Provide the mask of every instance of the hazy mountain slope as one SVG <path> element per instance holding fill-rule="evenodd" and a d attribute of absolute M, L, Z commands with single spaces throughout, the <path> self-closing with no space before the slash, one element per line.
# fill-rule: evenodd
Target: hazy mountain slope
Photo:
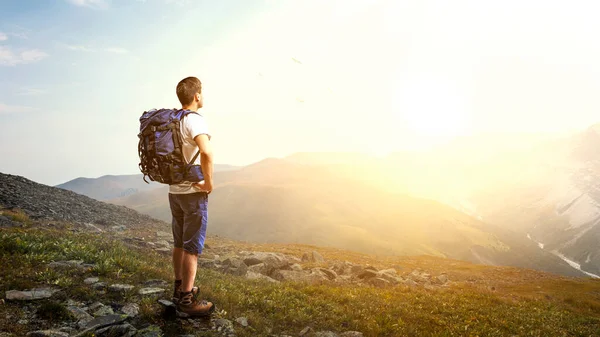
<path fill-rule="evenodd" d="M 217 187 L 210 196 L 210 232 L 235 239 L 256 242 L 287 242 L 312 244 L 350 249 L 369 253 L 388 254 L 424 254 L 437 255 L 490 264 L 509 264 L 546 270 L 568 274 L 580 275 L 553 255 L 536 250 L 534 243 L 524 241 L 524 237 L 516 244 L 499 239 L 498 235 L 490 231 L 479 221 L 463 213 L 437 202 L 388 192 L 365 183 L 338 175 L 326 168 L 296 164 L 286 160 L 268 159 L 234 172 L 221 172 L 215 175 Z M 163 188 L 147 192 L 138 193 L 111 201 L 167 221 L 171 219 L 167 198 L 167 189 Z M 522 256 L 525 252 L 521 247 L 534 248 L 536 253 L 532 258 Z"/>
<path fill-rule="evenodd" d="M 56 187 L 72 191 L 102 201 L 125 196 L 138 192 L 151 190 L 162 185 L 159 183 L 153 182 L 147 179 L 149 183 L 144 182 L 142 173 L 133 175 L 107 175 L 97 178 L 88 178 L 80 177 L 56 186 Z M 234 170 L 240 169 L 239 167 L 228 165 L 221 165 L 217 164 L 214 168 L 215 172 Z"/>

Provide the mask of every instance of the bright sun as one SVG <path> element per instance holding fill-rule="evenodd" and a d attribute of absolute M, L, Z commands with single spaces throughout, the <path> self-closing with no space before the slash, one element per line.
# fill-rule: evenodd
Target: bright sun
<path fill-rule="evenodd" d="M 469 132 L 467 102 L 465 95 L 454 85 L 449 81 L 434 77 L 421 76 L 415 78 L 403 80 L 398 82 L 393 100 L 393 109 L 397 122 L 408 129 L 414 136 L 417 147 L 426 147 L 447 141 L 456 136 L 465 134 Z"/>

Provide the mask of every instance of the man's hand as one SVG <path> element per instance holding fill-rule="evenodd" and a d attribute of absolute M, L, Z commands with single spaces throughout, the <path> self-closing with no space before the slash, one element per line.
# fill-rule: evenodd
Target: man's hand
<path fill-rule="evenodd" d="M 194 183 L 192 184 L 193 188 L 202 192 L 205 192 L 210 194 L 213 188 L 212 183 L 203 180 L 198 183 Z"/>

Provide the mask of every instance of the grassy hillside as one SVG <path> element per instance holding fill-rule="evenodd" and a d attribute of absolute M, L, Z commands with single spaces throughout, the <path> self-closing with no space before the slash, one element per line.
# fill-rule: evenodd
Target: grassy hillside
<path fill-rule="evenodd" d="M 201 268 L 197 274 L 202 294 L 218 305 L 217 316 L 232 319 L 243 315 L 248 318 L 250 327 L 235 329 L 239 336 L 266 336 L 270 334 L 297 335 L 306 325 L 318 330 L 344 331 L 351 330 L 361 331 L 366 336 L 595 336 L 600 333 L 600 282 L 556 276 L 523 269 L 479 266 L 458 261 L 432 257 L 377 257 L 333 249 L 309 247 L 318 250 L 327 260 L 345 260 L 395 268 L 403 273 L 419 268 L 433 273 L 444 270 L 453 281 L 450 287 L 429 290 L 401 285 L 384 289 L 368 286 L 294 283 L 288 282 L 277 284 L 254 281 Z M 85 277 L 98 276 L 103 282 L 137 284 L 149 279 L 171 280 L 170 258 L 150 251 L 133 249 L 114 239 L 96 234 L 72 233 L 66 229 L 55 230 L 25 227 L 0 231 L 0 262 L 4 266 L 0 286 L 0 290 L 28 289 L 40 286 L 51 286 L 62 290 L 50 299 L 26 305 L 9 301 L 0 306 L 0 331 L 22 336 L 29 330 L 26 325 L 13 323 L 35 311 L 41 318 L 39 329 L 51 328 L 73 318 L 63 313 L 68 299 L 90 304 L 96 301 L 111 302 L 116 305 L 136 301 L 140 306 L 140 317 L 134 322 L 141 326 L 152 324 L 159 326 L 166 335 L 174 335 L 186 333 L 211 336 L 212 332 L 199 332 L 204 323 L 192 320 L 166 320 L 155 300 L 140 297 L 132 292 L 120 295 L 104 294 L 93 290 L 82 281 Z M 207 242 L 211 246 L 227 245 L 238 250 L 259 250 L 299 254 L 308 247 L 299 245 L 248 244 L 212 238 Z M 81 260 L 96 266 L 88 271 L 49 269 L 47 263 L 60 260 Z"/>

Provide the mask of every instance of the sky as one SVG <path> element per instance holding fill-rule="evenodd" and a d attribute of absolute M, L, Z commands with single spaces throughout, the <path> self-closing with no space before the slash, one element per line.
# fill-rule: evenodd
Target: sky
<path fill-rule="evenodd" d="M 297 152 L 353 151 L 377 154 L 436 146 L 459 136 L 491 132 L 558 132 L 582 129 L 600 121 L 600 22 L 597 18 L 600 8 L 596 1 L 521 1 L 279 0 L 54 0 L 0 0 L 0 172 L 20 175 L 51 186 L 79 177 L 139 173 L 137 147 L 140 114 L 152 108 L 179 107 L 175 92 L 177 82 L 187 76 L 197 76 L 203 82 L 204 104 L 202 111 L 209 122 L 217 164 L 245 165 L 269 157 L 280 157 Z"/>

